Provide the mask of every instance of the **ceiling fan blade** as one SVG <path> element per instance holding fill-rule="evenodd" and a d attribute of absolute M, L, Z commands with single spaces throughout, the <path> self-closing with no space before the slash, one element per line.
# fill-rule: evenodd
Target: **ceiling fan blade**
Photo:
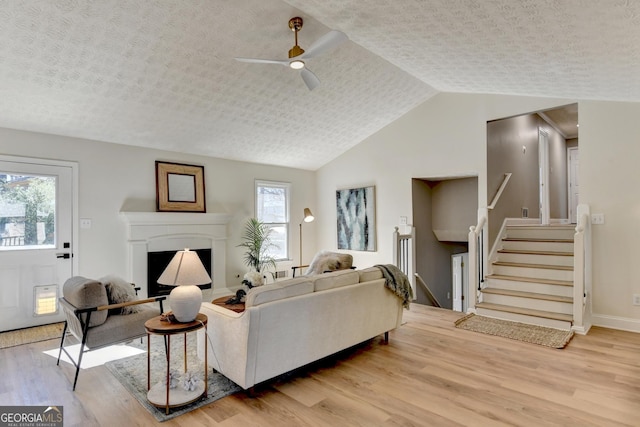
<path fill-rule="evenodd" d="M 311 58 L 318 55 L 323 53 L 336 47 L 342 43 L 348 40 L 348 36 L 344 33 L 336 30 L 332 30 L 321 37 L 312 44 L 300 57 L 303 58 Z"/>
<path fill-rule="evenodd" d="M 320 83 L 320 81 L 316 75 L 312 72 L 306 68 L 303 68 L 300 73 L 302 78 L 309 90 L 312 90 L 316 88 Z"/>
<path fill-rule="evenodd" d="M 276 64 L 288 66 L 290 61 L 280 60 L 259 59 L 253 58 L 242 58 L 236 57 L 235 59 L 238 61 L 242 62 L 255 63 L 272 64 Z"/>

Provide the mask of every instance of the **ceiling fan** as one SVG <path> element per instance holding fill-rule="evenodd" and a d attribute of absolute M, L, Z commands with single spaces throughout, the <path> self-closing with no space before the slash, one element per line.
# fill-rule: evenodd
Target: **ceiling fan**
<path fill-rule="evenodd" d="M 295 45 L 289 50 L 288 55 L 289 59 L 285 60 L 278 60 L 247 58 L 234 58 L 239 61 L 253 63 L 276 64 L 287 66 L 295 70 L 300 70 L 300 74 L 308 89 L 312 90 L 320 84 L 318 77 L 305 66 L 304 60 L 312 58 L 321 54 L 339 45 L 348 39 L 347 35 L 341 31 L 333 30 L 327 33 L 314 42 L 307 51 L 303 50 L 298 44 L 298 33 L 303 25 L 303 19 L 299 17 L 294 17 L 289 20 L 289 27 L 295 34 Z"/>

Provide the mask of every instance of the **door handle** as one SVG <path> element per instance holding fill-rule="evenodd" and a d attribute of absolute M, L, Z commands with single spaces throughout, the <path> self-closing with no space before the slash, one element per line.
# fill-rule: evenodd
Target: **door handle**
<path fill-rule="evenodd" d="M 67 259 L 71 258 L 71 254 L 69 253 L 57 253 L 56 256 L 56 258 L 63 259 Z"/>

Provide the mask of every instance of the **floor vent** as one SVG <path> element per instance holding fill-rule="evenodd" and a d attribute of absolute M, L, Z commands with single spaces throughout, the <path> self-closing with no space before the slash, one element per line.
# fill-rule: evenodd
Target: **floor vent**
<path fill-rule="evenodd" d="M 284 270 L 280 270 L 282 271 L 276 271 L 275 274 L 275 279 L 285 278 L 288 277 L 288 271 Z"/>

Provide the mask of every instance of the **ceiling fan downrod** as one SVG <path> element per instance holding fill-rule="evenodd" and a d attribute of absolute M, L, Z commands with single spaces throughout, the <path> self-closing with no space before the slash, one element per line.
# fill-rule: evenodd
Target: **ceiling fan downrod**
<path fill-rule="evenodd" d="M 300 17 L 294 17 L 289 20 L 289 28 L 294 31 L 295 37 L 295 44 L 289 51 L 289 58 L 293 58 L 300 55 L 304 53 L 304 51 L 298 44 L 298 32 L 302 28 L 303 24 L 303 19 Z"/>

